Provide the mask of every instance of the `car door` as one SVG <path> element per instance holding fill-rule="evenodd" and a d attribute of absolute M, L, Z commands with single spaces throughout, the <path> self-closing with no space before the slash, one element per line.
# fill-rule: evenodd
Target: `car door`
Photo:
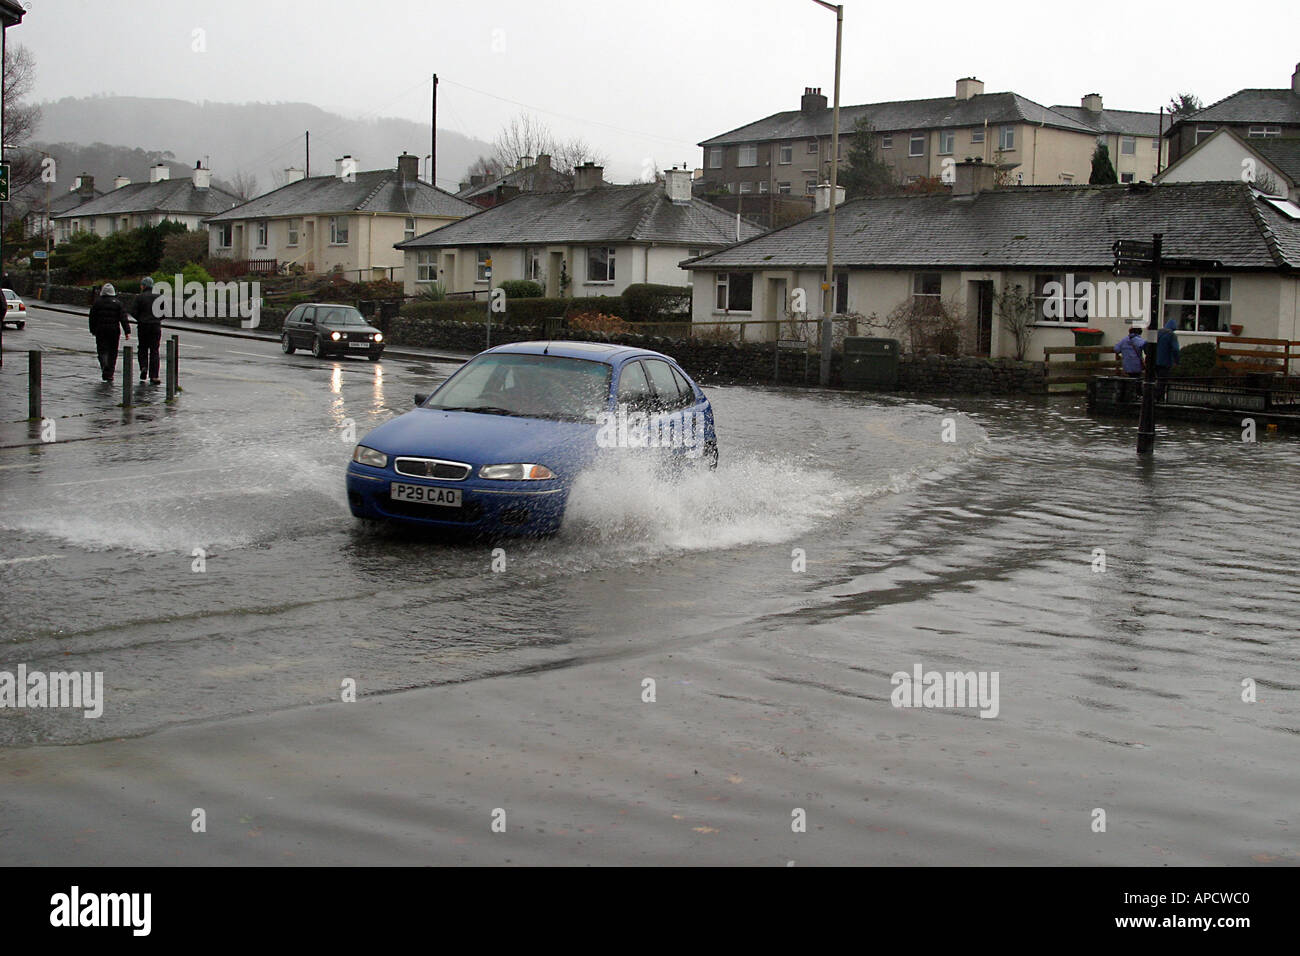
<path fill-rule="evenodd" d="M 288 337 L 291 344 L 295 341 L 293 331 L 299 322 L 302 315 L 305 310 L 305 306 L 300 305 L 293 308 L 286 317 L 283 324 L 283 334 Z"/>
<path fill-rule="evenodd" d="M 695 397 L 693 392 L 680 374 L 676 374 L 667 362 L 657 359 L 644 359 L 643 363 L 653 392 L 651 423 L 651 436 L 657 436 L 659 447 L 671 449 L 673 454 L 686 454 L 702 450 L 704 439 L 696 416 L 692 414 Z"/>
<path fill-rule="evenodd" d="M 315 320 L 316 310 L 314 306 L 306 306 L 295 329 L 296 345 L 303 348 L 311 348 L 315 337 Z"/>

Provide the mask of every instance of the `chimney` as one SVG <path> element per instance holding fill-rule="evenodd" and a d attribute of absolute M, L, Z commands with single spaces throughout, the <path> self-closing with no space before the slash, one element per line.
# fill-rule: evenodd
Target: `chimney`
<path fill-rule="evenodd" d="M 419 172 L 419 157 L 404 152 L 397 158 L 398 182 L 407 183 L 413 183 L 418 180 Z"/>
<path fill-rule="evenodd" d="M 150 167 L 150 183 L 154 183 L 170 179 L 170 168 L 165 164 L 160 162 Z"/>
<path fill-rule="evenodd" d="M 469 186 L 475 187 L 483 185 L 487 178 L 485 174 L 471 174 Z"/>
<path fill-rule="evenodd" d="M 522 156 L 519 160 L 518 169 L 525 169 L 534 165 L 534 157 L 530 156 Z"/>
<path fill-rule="evenodd" d="M 665 171 L 664 175 L 665 191 L 668 198 L 675 203 L 689 203 L 692 197 L 692 175 L 690 170 L 686 168 L 672 168 Z"/>
<path fill-rule="evenodd" d="M 969 159 L 955 164 L 952 196 L 974 196 L 980 192 L 995 189 L 996 175 L 996 165 L 984 163 L 978 159 Z"/>
<path fill-rule="evenodd" d="M 463 192 L 470 187 L 471 184 L 467 181 L 462 181 L 458 183 L 458 187 L 457 192 Z"/>
<path fill-rule="evenodd" d="M 196 161 L 195 167 L 193 171 L 193 185 L 195 189 L 201 190 L 205 190 L 209 188 L 211 184 L 211 173 L 210 169 L 204 168 L 201 161 Z"/>
<path fill-rule="evenodd" d="M 131 180 L 127 177 L 119 175 L 114 180 L 114 189 L 118 189 L 130 184 Z"/>
<path fill-rule="evenodd" d="M 830 203 L 830 183 L 822 183 L 816 186 L 814 202 L 814 212 L 818 213 L 828 210 Z M 843 203 L 845 198 L 845 187 L 836 185 L 836 207 Z"/>
<path fill-rule="evenodd" d="M 1092 113 L 1098 113 L 1102 112 L 1103 106 L 1102 96 L 1097 93 L 1090 93 L 1083 96 L 1081 100 L 1082 107 Z"/>
<path fill-rule="evenodd" d="M 1291 86 L 1292 92 L 1300 96 L 1300 63 L 1297 63 L 1296 68 L 1292 75 Z"/>
<path fill-rule="evenodd" d="M 961 101 L 968 100 L 977 95 L 983 94 L 984 86 L 983 82 L 974 77 L 959 78 L 956 82 L 956 100 Z"/>
<path fill-rule="evenodd" d="M 94 194 L 94 176 L 83 173 L 76 180 L 75 190 L 85 199 L 93 198 Z"/>
<path fill-rule="evenodd" d="M 340 179 L 344 179 L 350 175 L 354 177 L 357 169 L 357 164 L 350 154 L 345 154 L 345 156 L 336 159 L 336 167 L 335 176 Z"/>
<path fill-rule="evenodd" d="M 288 184 L 300 181 L 305 178 L 305 170 L 295 167 L 289 167 L 284 170 L 286 183 Z"/>
<path fill-rule="evenodd" d="M 828 101 L 826 96 L 822 94 L 820 88 L 806 87 L 801 100 L 801 113 L 810 114 L 826 110 L 828 106 Z"/>
<path fill-rule="evenodd" d="M 588 161 L 574 168 L 574 191 L 598 188 L 603 184 L 603 166 L 596 165 L 592 162 Z"/>
<path fill-rule="evenodd" d="M 539 171 L 549 171 L 551 168 L 551 156 L 547 153 L 540 153 L 535 160 Z"/>

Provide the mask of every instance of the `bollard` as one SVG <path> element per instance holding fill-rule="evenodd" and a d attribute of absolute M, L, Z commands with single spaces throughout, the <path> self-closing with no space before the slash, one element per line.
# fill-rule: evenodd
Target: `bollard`
<path fill-rule="evenodd" d="M 38 420 L 42 418 L 42 352 L 38 350 L 29 350 L 29 420 Z"/>
<path fill-rule="evenodd" d="M 179 338 L 178 334 L 173 334 L 170 339 L 174 343 L 173 348 L 173 391 L 178 394 L 181 390 L 179 384 Z"/>
<path fill-rule="evenodd" d="M 133 351 L 131 346 L 124 346 L 123 351 L 122 404 L 126 408 L 132 405 L 133 391 L 132 386 L 133 380 L 132 376 L 133 372 L 132 363 Z"/>
<path fill-rule="evenodd" d="M 175 381 L 177 342 L 176 336 L 171 336 L 166 343 L 166 367 L 165 371 L 166 387 L 166 399 L 170 401 L 175 395 Z"/>

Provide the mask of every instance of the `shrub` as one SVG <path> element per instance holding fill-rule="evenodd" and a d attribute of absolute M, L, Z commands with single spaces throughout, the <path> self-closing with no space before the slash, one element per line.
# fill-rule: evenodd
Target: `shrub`
<path fill-rule="evenodd" d="M 505 280 L 499 283 L 499 288 L 503 289 L 508 299 L 541 298 L 544 294 L 544 288 L 538 283 L 531 280 Z"/>
<path fill-rule="evenodd" d="M 676 286 L 657 284 L 641 283 L 630 285 L 624 290 L 623 297 L 626 318 L 633 321 L 663 321 L 668 318 L 690 315 L 692 290 L 690 286 Z"/>
<path fill-rule="evenodd" d="M 486 315 L 486 303 L 463 300 L 432 301 L 421 298 L 406 302 L 400 307 L 399 314 L 405 317 L 435 321 L 482 321 Z"/>
<path fill-rule="evenodd" d="M 589 332 L 599 332 L 609 334 L 625 334 L 631 330 L 626 322 L 619 316 L 596 312 L 582 312 L 568 317 L 567 325 L 570 329 Z"/>
<path fill-rule="evenodd" d="M 212 277 L 203 266 L 196 263 L 190 263 L 185 265 L 181 271 L 184 283 L 195 282 L 204 284 L 214 281 Z M 174 269 L 170 272 L 159 269 L 153 276 L 155 283 L 166 282 L 170 285 L 174 283 L 176 273 Z"/>
<path fill-rule="evenodd" d="M 1216 375 L 1216 342 L 1200 342 L 1180 348 L 1179 363 L 1175 368 L 1173 374 L 1180 377 L 1206 377 Z"/>
<path fill-rule="evenodd" d="M 207 232 L 202 230 L 172 233 L 164 238 L 162 246 L 162 258 L 159 267 L 162 271 L 169 271 L 173 273 L 182 269 L 185 263 L 205 263 L 208 257 L 209 247 L 209 238 Z"/>
<path fill-rule="evenodd" d="M 420 283 L 418 286 L 419 290 L 416 294 L 416 299 L 434 302 L 446 300 L 447 296 L 445 285 L 440 282 L 434 282 L 430 283 Z"/>

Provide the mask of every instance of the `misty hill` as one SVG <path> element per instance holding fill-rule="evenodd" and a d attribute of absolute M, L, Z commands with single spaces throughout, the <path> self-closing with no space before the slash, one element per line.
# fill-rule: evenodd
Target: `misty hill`
<path fill-rule="evenodd" d="M 360 170 L 395 167 L 397 155 L 404 150 L 423 158 L 429 151 L 429 125 L 393 118 L 351 119 L 305 103 L 197 103 L 173 99 L 112 96 L 59 99 L 42 103 L 42 120 L 34 138 L 45 144 L 64 144 L 63 148 L 49 150 L 58 158 L 63 153 L 57 189 L 68 189 L 82 171 L 94 175 L 97 188 L 109 189 L 116 174 L 147 181 L 148 167 L 160 157 L 173 160 L 173 178 L 202 158 L 212 169 L 214 181 L 231 182 L 239 173 L 256 176 L 258 193 L 272 189 L 287 166 L 304 166 L 303 131 L 311 131 L 311 172 L 317 176 L 334 169 L 334 160 L 348 153 L 356 159 Z M 440 128 L 438 136 L 438 185 L 453 192 L 475 158 L 491 152 L 491 144 Z M 88 144 L 107 144 L 126 148 L 97 161 Z"/>

